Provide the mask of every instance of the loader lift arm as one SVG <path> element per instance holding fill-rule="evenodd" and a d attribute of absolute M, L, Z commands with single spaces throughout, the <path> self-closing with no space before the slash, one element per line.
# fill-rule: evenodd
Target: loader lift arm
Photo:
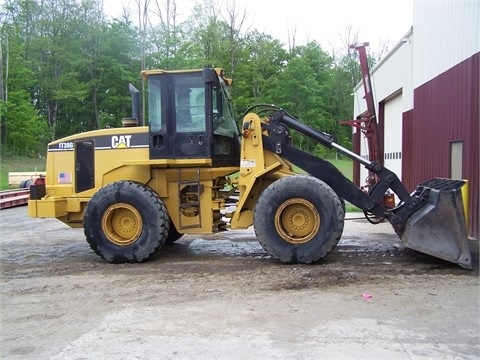
<path fill-rule="evenodd" d="M 262 124 L 263 148 L 278 155 L 329 185 L 339 197 L 362 209 L 366 215 L 370 213 L 380 219 L 387 219 L 407 247 L 432 256 L 455 263 L 465 268 L 471 269 L 471 255 L 468 242 L 461 190 L 464 182 L 460 180 L 434 178 L 418 185 L 415 191 L 410 194 L 395 174 L 377 162 L 367 160 L 334 142 L 332 136 L 324 132 L 313 129 L 292 116 L 282 109 L 270 104 L 256 113 L 267 121 Z M 367 193 L 353 183 L 329 162 L 294 147 L 290 144 L 290 128 L 318 142 L 328 148 L 332 148 L 351 159 L 364 165 L 378 180 Z M 401 201 L 395 208 L 386 208 L 383 201 L 385 192 L 389 189 L 394 192 Z M 249 121 L 243 123 L 244 134 L 249 130 Z"/>
<path fill-rule="evenodd" d="M 398 236 L 402 238 L 406 225 L 407 220 L 416 212 L 428 203 L 430 187 L 420 187 L 411 195 L 400 181 L 396 174 L 375 161 L 371 162 L 354 153 L 334 142 L 331 135 L 314 129 L 301 122 L 280 108 L 271 105 L 270 110 L 274 112 L 269 116 L 269 121 L 264 128 L 270 136 L 264 136 L 264 146 L 269 150 L 277 154 L 328 184 L 339 196 L 368 213 L 374 214 L 378 217 L 387 219 L 392 225 Z M 367 194 L 348 179 L 335 167 L 331 163 L 294 147 L 289 142 L 289 129 L 293 129 L 329 148 L 333 148 L 342 154 L 362 164 L 370 171 L 376 174 L 378 181 Z M 392 209 L 386 209 L 383 204 L 383 196 L 389 188 L 400 198 L 400 204 Z"/>

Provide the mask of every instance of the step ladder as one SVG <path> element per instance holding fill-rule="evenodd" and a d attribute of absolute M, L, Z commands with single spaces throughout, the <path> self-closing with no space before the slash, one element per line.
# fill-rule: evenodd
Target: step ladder
<path fill-rule="evenodd" d="M 197 166 L 196 173 L 196 179 L 182 180 L 181 169 L 178 169 L 177 175 L 178 195 L 179 223 L 179 230 L 202 227 L 200 199 L 200 196 L 203 191 L 203 185 L 200 184 L 200 168 Z M 184 225 L 185 220 L 181 221 L 185 217 L 192 218 L 196 218 L 197 222 L 193 223 L 193 225 L 190 221 L 188 225 Z M 190 209 L 193 209 L 197 214 L 189 216 L 184 214 Z M 181 193 L 183 189 L 187 189 L 188 193 L 182 195 Z M 195 199 L 194 202 L 190 200 Z"/>

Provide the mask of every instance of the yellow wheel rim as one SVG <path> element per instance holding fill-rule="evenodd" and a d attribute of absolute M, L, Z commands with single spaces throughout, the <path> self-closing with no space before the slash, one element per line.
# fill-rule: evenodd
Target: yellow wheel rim
<path fill-rule="evenodd" d="M 320 216 L 318 211 L 312 203 L 302 198 L 293 198 L 286 201 L 280 205 L 275 214 L 275 227 L 278 234 L 286 241 L 293 244 L 302 244 L 311 240 L 317 233 L 320 226 Z"/>
<path fill-rule="evenodd" d="M 107 208 L 102 219 L 102 229 L 108 240 L 117 245 L 122 246 L 132 245 L 137 240 L 141 233 L 143 225 L 141 216 L 137 209 L 130 205 L 125 203 L 117 203 Z"/>

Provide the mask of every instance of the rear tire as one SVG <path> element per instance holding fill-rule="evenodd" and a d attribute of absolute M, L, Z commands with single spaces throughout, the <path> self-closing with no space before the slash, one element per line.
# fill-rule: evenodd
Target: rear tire
<path fill-rule="evenodd" d="M 116 263 L 134 263 L 146 260 L 161 246 L 165 243 L 169 232 L 169 219 L 166 208 L 163 202 L 153 190 L 140 183 L 129 181 L 119 181 L 107 185 L 95 193 L 87 205 L 84 218 L 84 231 L 88 242 L 97 255 L 109 262 Z"/>
<path fill-rule="evenodd" d="M 345 213 L 340 199 L 328 185 L 319 179 L 306 175 L 296 175 L 279 179 L 267 187 L 262 193 L 255 207 L 254 218 L 254 224 L 255 232 L 260 243 L 271 256 L 283 262 L 292 263 L 310 263 L 318 261 L 330 253 L 340 240 L 343 230 Z"/>

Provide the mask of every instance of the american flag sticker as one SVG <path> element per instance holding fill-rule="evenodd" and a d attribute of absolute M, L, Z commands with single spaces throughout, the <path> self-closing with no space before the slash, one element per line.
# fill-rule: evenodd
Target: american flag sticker
<path fill-rule="evenodd" d="M 59 172 L 58 175 L 58 183 L 63 184 L 71 184 L 71 173 L 67 172 Z"/>

